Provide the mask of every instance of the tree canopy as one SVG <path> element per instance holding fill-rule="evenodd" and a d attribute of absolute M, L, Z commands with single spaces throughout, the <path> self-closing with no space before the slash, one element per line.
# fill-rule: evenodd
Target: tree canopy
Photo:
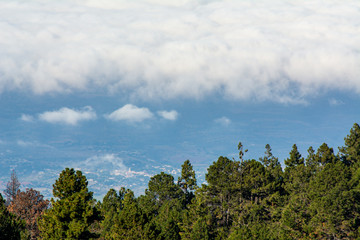
<path fill-rule="evenodd" d="M 333 239 L 360 239 L 360 128 L 358 124 L 354 124 L 345 140 L 344 146 L 338 148 L 339 152 L 335 153 L 333 148 L 324 142 L 315 150 L 311 145 L 307 151 L 307 156 L 303 157 L 295 143 L 282 167 L 277 157 L 273 155 L 270 145 L 266 143 L 264 154 L 257 159 L 246 159 L 243 143 L 238 144 L 239 160 L 221 156 L 209 166 L 205 175 L 205 181 L 201 186 L 197 185 L 196 173 L 189 159 L 183 162 L 176 182 L 172 174 L 162 172 L 151 177 L 144 195 L 136 197 L 132 190 L 122 187 L 118 190 L 110 189 L 101 202 L 93 199 L 93 193 L 89 190 L 86 178 L 82 172 L 67 168 L 61 172 L 53 187 L 53 196 L 50 208 L 37 190 L 29 189 L 24 192 L 18 190 L 16 194 L 11 196 L 11 203 L 7 207 L 0 193 L 0 236 L 9 239 L 34 239 L 40 234 L 34 230 L 38 222 L 41 238 L 46 239 L 172 239 Z M 9 186 L 19 187 L 14 171 Z M 33 231 L 37 235 L 25 234 Z"/>

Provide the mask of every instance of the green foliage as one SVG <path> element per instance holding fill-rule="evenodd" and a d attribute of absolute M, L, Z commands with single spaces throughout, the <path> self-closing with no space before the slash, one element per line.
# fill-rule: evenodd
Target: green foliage
<path fill-rule="evenodd" d="M 25 228 L 25 222 L 20 219 L 19 219 L 13 214 L 8 211 L 5 205 L 5 201 L 0 193 L 0 239 L 13 240 L 20 240 L 21 238 L 21 233 Z"/>
<path fill-rule="evenodd" d="M 316 162 L 322 166 L 329 163 L 333 163 L 337 161 L 337 159 L 335 155 L 334 154 L 333 148 L 329 148 L 327 144 L 325 143 L 323 143 L 319 148 L 316 153 L 315 158 Z"/>
<path fill-rule="evenodd" d="M 106 195 L 104 197 L 100 209 L 103 219 L 101 223 L 102 232 L 101 235 L 102 236 L 106 239 L 107 239 L 109 235 L 111 236 L 112 229 L 116 218 L 119 213 L 123 207 L 123 198 L 122 194 L 118 195 L 116 191 L 114 189 L 110 189 Z M 122 191 L 126 191 L 123 188 Z"/>
<path fill-rule="evenodd" d="M 53 196 L 57 198 L 62 199 L 70 197 L 74 194 L 78 193 L 84 190 L 88 192 L 87 185 L 88 184 L 86 178 L 82 173 L 81 171 L 75 171 L 72 167 L 71 169 L 67 168 L 64 171 L 63 170 L 53 186 Z M 88 197 L 88 198 L 92 198 L 92 193 L 88 193 Z"/>
<path fill-rule="evenodd" d="M 299 165 L 303 165 L 304 164 L 304 160 L 301 155 L 298 151 L 297 146 L 298 145 L 294 144 L 290 153 L 290 154 L 289 158 L 284 161 L 285 164 L 287 168 L 291 168 Z"/>
<path fill-rule="evenodd" d="M 276 239 L 273 235 L 270 226 L 264 223 L 259 222 L 251 225 L 244 225 L 238 228 L 231 233 L 228 238 L 230 240 L 265 240 Z"/>
<path fill-rule="evenodd" d="M 193 192 L 193 191 L 197 189 L 197 183 L 195 173 L 191 164 L 189 160 L 186 160 L 182 166 L 181 176 L 178 179 L 178 185 L 185 194 L 185 204 L 189 204 L 194 197 L 195 196 Z"/>
<path fill-rule="evenodd" d="M 324 143 L 315 151 L 311 146 L 305 161 L 294 143 L 288 158 L 284 162 L 286 167 L 284 173 L 278 159 L 273 155 L 269 143 L 265 147 L 265 155 L 258 160 L 244 160 L 244 150 L 241 141 L 238 146 L 240 161 L 221 156 L 210 165 L 205 176 L 206 183 L 197 188 L 195 173 L 189 159 L 184 162 L 181 173 L 176 184 L 173 176 L 163 172 L 151 177 L 145 194 L 136 198 L 131 190 L 123 188 L 118 192 L 111 188 L 99 206 L 103 218 L 101 222 L 101 239 L 210 239 L 360 239 L 360 127 L 356 123 L 345 140 L 345 146 L 341 148 L 339 154 L 335 155 L 334 150 Z M 98 237 L 90 231 L 90 226 L 98 217 L 92 193 L 88 191 L 86 177 L 72 169 L 65 169 L 54 185 L 54 195 L 58 200 L 52 199 L 52 206 L 39 221 L 43 239 L 89 239 Z M 21 223 L 8 214 L 2 200 L 1 216 L 5 225 L 13 229 L 21 229 Z"/>
<path fill-rule="evenodd" d="M 182 222 L 180 228 L 180 233 L 181 239 L 212 239 L 214 235 L 213 228 L 213 218 L 211 210 L 211 206 L 208 205 L 208 201 L 207 197 L 202 188 L 201 188 L 194 194 L 196 195 L 192 203 L 188 207 L 187 211 L 183 211 Z"/>
<path fill-rule="evenodd" d="M 359 200 L 353 197 L 356 197 L 351 190 L 350 182 L 351 178 L 351 171 L 346 165 L 341 162 L 327 164 L 322 171 L 321 170 L 310 183 L 309 193 L 311 200 L 310 207 L 311 215 L 311 219 L 309 224 L 311 228 L 319 237 L 332 238 L 346 238 L 352 227 L 349 225 L 349 221 L 353 221 L 354 214 L 358 212 L 359 208 L 357 206 Z M 357 216 L 357 221 L 360 220 Z"/>
<path fill-rule="evenodd" d="M 130 190 L 126 190 L 123 195 L 122 208 L 118 213 L 114 219 L 112 227 L 110 231 L 105 234 L 105 239 L 144 239 L 144 234 L 143 227 L 145 223 L 145 219 L 143 214 L 134 196 L 134 193 Z"/>
<path fill-rule="evenodd" d="M 41 237 L 44 239 L 90 239 L 96 237 L 96 234 L 90 232 L 89 228 L 94 221 L 99 219 L 99 213 L 95 207 L 95 203 L 92 197 L 93 193 L 88 191 L 86 177 L 82 175 L 81 171 L 74 171 L 74 169 L 65 168 L 54 185 L 53 196 L 60 198 L 57 200 L 51 199 L 51 203 L 52 207 L 47 211 L 45 213 L 39 223 L 39 228 L 41 232 Z"/>
<path fill-rule="evenodd" d="M 151 199 L 152 199 L 157 206 L 160 207 L 167 201 L 169 201 L 173 199 L 178 199 L 183 201 L 185 196 L 180 187 L 174 183 L 174 178 L 172 175 L 161 172 L 161 173 L 156 175 L 151 178 L 148 184 L 148 188 L 146 191 L 146 195 Z"/>
<path fill-rule="evenodd" d="M 344 139 L 345 141 L 345 146 L 340 148 L 339 148 L 341 155 L 342 160 L 348 165 L 352 165 L 356 164 L 357 169 L 359 167 L 360 157 L 360 127 L 356 122 L 351 129 L 350 134 Z"/>

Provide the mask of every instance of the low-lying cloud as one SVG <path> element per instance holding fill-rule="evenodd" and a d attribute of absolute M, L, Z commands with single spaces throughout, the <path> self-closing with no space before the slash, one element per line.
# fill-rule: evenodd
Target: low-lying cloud
<path fill-rule="evenodd" d="M 145 172 L 141 171 L 133 171 L 132 169 L 124 165 L 123 159 L 114 154 L 105 154 L 91 157 L 81 162 L 75 163 L 73 167 L 81 170 L 85 172 L 100 173 L 109 172 L 109 175 L 116 176 L 122 176 L 126 178 L 134 177 L 139 175 L 142 176 L 151 177 L 151 175 Z"/>
<path fill-rule="evenodd" d="M 15 0 L 0 2 L 0 91 L 31 90 L 35 95 L 53 92 L 65 93 L 100 89 L 123 94 L 129 98 L 139 98 L 149 100 L 184 98 L 200 99 L 215 94 L 232 100 L 253 99 L 263 101 L 269 100 L 279 102 L 300 102 L 317 93 L 332 90 L 351 91 L 360 94 L 360 17 L 360 1 L 355 0 L 335 1 L 313 1 L 291 0 L 258 1 L 218 0 L 209 1 L 189 0 L 176 1 L 170 0 L 142 0 L 68 1 Z"/>
<path fill-rule="evenodd" d="M 96 114 L 93 109 L 89 106 L 88 106 L 80 110 L 76 110 L 65 107 L 58 109 L 60 110 L 53 111 L 49 111 L 39 114 L 39 120 L 40 120 L 51 123 L 56 123 L 70 125 L 76 125 L 81 121 L 87 121 L 96 119 Z"/>

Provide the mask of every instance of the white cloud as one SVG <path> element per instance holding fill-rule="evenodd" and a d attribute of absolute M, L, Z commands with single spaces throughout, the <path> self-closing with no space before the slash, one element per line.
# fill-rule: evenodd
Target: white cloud
<path fill-rule="evenodd" d="M 79 162 L 74 164 L 74 168 L 80 169 L 82 171 L 86 172 L 99 173 L 103 174 L 103 172 L 109 172 L 109 175 L 116 176 L 122 176 L 126 178 L 130 178 L 139 175 L 149 177 L 151 177 L 151 175 L 145 172 L 141 171 L 133 171 L 129 168 L 123 163 L 123 159 L 119 157 L 114 154 L 104 154 L 106 155 L 94 156 L 89 158 L 84 161 Z"/>
<path fill-rule="evenodd" d="M 159 111 L 157 112 L 159 116 L 160 116 L 165 119 L 169 120 L 174 121 L 178 118 L 178 112 L 174 110 L 170 110 L 172 111 Z"/>
<path fill-rule="evenodd" d="M 215 122 L 224 126 L 227 126 L 231 124 L 231 120 L 229 118 L 225 117 L 222 117 L 214 120 Z"/>
<path fill-rule="evenodd" d="M 96 114 L 94 110 L 89 106 L 85 107 L 81 110 L 76 110 L 65 107 L 62 108 L 56 111 L 49 111 L 39 114 L 39 119 L 50 123 L 57 123 L 71 125 L 76 125 L 81 121 L 86 121 L 96 119 Z"/>
<path fill-rule="evenodd" d="M 23 121 L 28 122 L 33 122 L 34 121 L 34 117 L 30 115 L 24 114 L 22 114 L 20 119 Z"/>
<path fill-rule="evenodd" d="M 109 119 L 113 121 L 120 121 L 137 122 L 141 122 L 147 119 L 149 119 L 153 117 L 153 113 L 147 108 L 140 108 L 131 104 L 127 104 L 122 107 L 107 115 L 105 116 Z"/>
<path fill-rule="evenodd" d="M 222 97 L 237 100 L 245 99 L 268 100 L 280 102 L 300 102 L 320 91 L 329 90 L 351 91 L 360 94 L 360 51 L 359 16 L 360 0 L 332 0 L 325 1 L 319 0 L 310 1 L 296 0 L 253 1 L 223 0 L 202 1 L 196 0 L 139 0 L 69 1 L 15 0 L 0 2 L 0 91 L 31 90 L 37 94 L 94 90 L 124 93 L 125 97 L 147 99 L 201 98 L 220 93 Z"/>

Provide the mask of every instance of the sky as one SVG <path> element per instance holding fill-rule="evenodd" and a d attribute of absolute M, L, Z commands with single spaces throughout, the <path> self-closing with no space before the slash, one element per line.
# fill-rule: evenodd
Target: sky
<path fill-rule="evenodd" d="M 316 148 L 325 142 L 337 152 L 354 123 L 360 122 L 360 2 L 356 0 L 275 0 L 271 1 L 263 0 L 70 0 L 49 1 L 43 0 L 0 0 L 0 190 L 5 188 L 12 170 L 16 171 L 23 188 L 35 188 L 47 197 L 51 197 L 52 185 L 63 169 L 69 167 L 83 171 L 95 196 L 100 199 L 111 188 L 129 187 L 138 195 L 143 194 L 150 177 L 162 171 L 172 174 L 177 179 L 182 163 L 189 158 L 197 173 L 199 184 L 203 183 L 207 167 L 221 155 L 237 159 L 237 145 L 241 141 L 247 150 L 245 159 L 258 159 L 264 155 L 266 144 L 270 144 L 274 154 L 282 164 L 287 157 L 294 143 L 305 158 L 310 145 Z"/>

